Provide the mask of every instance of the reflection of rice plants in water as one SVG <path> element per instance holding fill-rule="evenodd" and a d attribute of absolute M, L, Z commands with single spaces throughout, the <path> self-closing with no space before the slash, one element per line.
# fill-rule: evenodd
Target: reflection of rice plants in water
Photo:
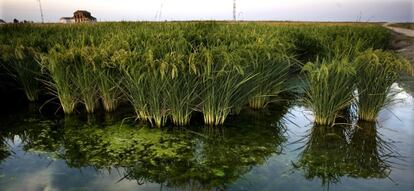
<path fill-rule="evenodd" d="M 353 171 L 348 174 L 352 177 L 373 178 L 385 178 L 389 176 L 391 171 L 391 159 L 401 157 L 396 151 L 391 144 L 386 141 L 377 131 L 377 123 L 373 122 L 359 122 L 353 130 L 352 134 L 350 138 L 350 143 L 348 149 L 350 154 L 345 160 L 349 161 L 352 166 Z"/>
<path fill-rule="evenodd" d="M 30 129 L 23 127 L 9 129 L 22 138 L 22 146 L 25 151 L 46 153 L 52 157 L 65 160 L 68 166 L 73 168 L 92 167 L 98 170 L 108 170 L 121 168 L 124 176 L 119 179 L 136 180 L 140 183 L 159 183 L 171 188 L 185 189 L 189 187 L 203 189 L 224 189 L 230 184 L 238 179 L 244 174 L 250 171 L 253 166 L 263 164 L 270 156 L 280 154 L 282 150 L 282 144 L 287 140 L 284 136 L 284 128 L 269 124 L 275 120 L 269 120 L 267 125 L 243 125 L 235 122 L 236 126 L 231 126 L 223 128 L 217 128 L 207 127 L 202 129 L 190 127 L 170 131 L 143 127 L 138 128 L 125 123 L 117 123 L 103 127 L 99 125 L 99 120 L 86 122 L 73 116 L 68 116 L 63 119 L 55 122 L 34 120 L 26 122 L 34 127 Z"/>
<path fill-rule="evenodd" d="M 347 164 L 344 164 L 343 160 L 346 155 L 346 148 L 347 142 L 346 137 L 346 129 L 341 127 L 336 127 L 316 126 L 312 128 L 310 133 L 307 137 L 306 143 L 302 152 L 299 157 L 299 161 L 293 166 L 298 169 L 304 171 L 304 176 L 308 179 L 312 179 L 316 178 L 321 179 L 322 185 L 333 183 L 337 183 L 340 179 L 340 177 L 344 176 L 346 173 L 340 170 Z"/>
<path fill-rule="evenodd" d="M 7 141 L 6 143 L 6 138 L 2 136 L 0 136 L 0 165 L 1 165 L 3 161 L 9 157 L 12 153 L 11 154 Z"/>
<path fill-rule="evenodd" d="M 354 128 L 338 126 L 329 127 L 321 126 L 314 126 L 307 138 L 306 142 L 297 162 L 293 164 L 296 169 L 303 171 L 307 179 L 320 179 L 323 186 L 328 186 L 332 183 L 336 183 L 340 182 L 341 178 L 347 176 L 357 178 L 386 178 L 390 175 L 391 164 L 390 159 L 399 157 L 392 145 L 380 137 L 376 130 L 377 127 L 375 123 L 358 123 Z"/>
<path fill-rule="evenodd" d="M 281 143 L 285 140 L 278 132 L 278 128 L 271 128 L 268 130 L 255 130 L 251 128 L 240 127 L 235 134 L 236 129 L 226 129 L 207 127 L 199 135 L 190 133 L 189 136 L 196 136 L 196 138 L 191 140 L 192 149 L 178 155 L 177 157 L 165 158 L 152 162 L 143 160 L 128 168 L 126 178 L 130 179 L 141 180 L 145 182 L 154 182 L 162 184 L 172 188 L 176 188 L 183 189 L 195 186 L 200 189 L 204 190 L 219 189 L 226 189 L 226 186 L 237 180 L 242 175 L 250 171 L 251 167 L 256 165 L 263 164 L 269 156 L 281 153 Z M 253 134 L 252 130 L 257 132 Z"/>

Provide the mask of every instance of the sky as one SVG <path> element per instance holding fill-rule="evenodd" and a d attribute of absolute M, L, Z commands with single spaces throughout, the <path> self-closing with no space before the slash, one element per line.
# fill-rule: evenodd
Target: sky
<path fill-rule="evenodd" d="M 414 0 L 237 0 L 236 13 L 238 20 L 265 20 L 288 21 L 355 21 L 374 22 L 378 21 L 395 22 L 414 22 Z M 79 10 L 87 10 L 100 21 L 153 21 L 176 20 L 231 20 L 233 16 L 233 0 L 41 0 L 45 22 L 58 22 L 60 17 L 68 17 L 72 16 L 74 11 Z M 39 0 L 0 0 L 0 18 L 10 23 L 15 17 L 19 20 L 28 20 L 37 22 L 41 21 L 39 6 Z"/>

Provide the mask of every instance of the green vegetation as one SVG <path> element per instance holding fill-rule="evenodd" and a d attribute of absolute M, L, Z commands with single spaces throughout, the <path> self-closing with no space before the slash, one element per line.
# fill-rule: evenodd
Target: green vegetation
<path fill-rule="evenodd" d="M 367 49 L 386 49 L 389 39 L 389 31 L 377 25 L 363 24 L 309 24 L 293 23 L 289 24 L 261 23 L 242 23 L 208 22 L 122 23 L 100 23 L 91 25 L 5 25 L 0 27 L 0 51 L 7 53 L 1 55 L 2 68 L 8 68 L 24 90 L 29 100 L 36 100 L 43 87 L 57 97 L 65 114 L 73 113 L 80 105 L 89 113 L 95 113 L 102 104 L 104 110 L 110 112 L 116 110 L 121 101 L 128 100 L 134 109 L 136 119 L 150 122 L 153 126 L 160 127 L 164 126 L 170 121 L 178 126 L 189 125 L 193 112 L 202 112 L 205 125 L 216 126 L 223 124 L 230 114 L 237 114 L 247 106 L 256 109 L 263 109 L 273 102 L 277 102 L 292 89 L 289 84 L 289 80 L 306 73 L 306 88 L 305 103 L 315 114 L 317 124 L 333 125 L 340 112 L 351 104 L 355 87 L 355 71 L 358 76 L 366 75 L 379 76 L 388 82 L 395 82 L 388 79 L 388 75 L 379 75 L 383 70 L 373 69 L 371 74 L 358 74 L 359 67 L 364 66 L 364 56 L 357 57 Z M 358 82 L 359 99 L 363 101 L 364 92 L 370 93 L 368 87 L 378 87 L 374 84 L 364 84 Z M 390 63 L 392 69 L 399 65 L 387 60 L 389 56 L 383 56 L 378 63 Z M 372 110 L 376 113 L 384 104 L 375 104 L 376 109 L 366 109 L 360 100 L 361 111 Z M 303 63 L 313 63 L 303 67 Z"/>
<path fill-rule="evenodd" d="M 75 108 L 78 101 L 77 96 L 78 90 L 73 81 L 73 75 L 71 65 L 73 62 L 73 55 L 69 52 L 64 52 L 60 51 L 58 47 L 57 47 L 49 51 L 48 56 L 43 56 L 41 59 L 42 66 L 46 71 L 46 75 L 48 75 L 50 80 L 45 80 L 45 83 L 48 90 L 59 99 L 61 105 L 64 113 L 69 114 L 73 112 Z"/>
<path fill-rule="evenodd" d="M 121 177 L 141 183 L 158 183 L 170 188 L 184 188 L 191 183 L 199 185 L 201 190 L 212 190 L 216 188 L 226 190 L 227 186 L 240 178 L 253 167 L 265 163 L 269 156 L 281 154 L 282 146 L 286 139 L 283 125 L 269 125 L 275 120 L 280 119 L 287 110 L 278 114 L 273 114 L 266 120 L 260 120 L 261 125 L 242 125 L 237 121 L 233 122 L 238 125 L 222 128 L 199 128 L 189 127 L 170 130 L 163 130 L 150 128 L 146 125 L 137 127 L 134 123 L 122 122 L 119 118 L 114 122 L 108 124 L 98 120 L 86 122 L 72 115 L 59 120 L 43 120 L 35 118 L 30 118 L 19 125 L 3 129 L 0 138 L 0 142 L 7 137 L 19 137 L 21 141 L 21 148 L 25 151 L 31 153 L 41 153 L 47 155 L 49 159 L 64 161 L 68 167 L 73 168 L 91 167 L 99 171 L 119 171 Z M 0 143 L 0 162 L 10 154 L 8 146 L 4 141 Z M 248 115 L 242 118 L 248 120 Z"/>
<path fill-rule="evenodd" d="M 37 47 L 26 47 L 22 45 L 3 45 L 0 49 L 2 52 L 1 57 L 7 65 L 3 67 L 8 71 L 8 72 L 20 85 L 26 96 L 29 101 L 33 102 L 38 100 L 39 95 L 41 86 L 39 80 L 41 76 L 40 68 L 35 59 L 37 50 L 33 49 Z"/>
<path fill-rule="evenodd" d="M 375 50 L 369 49 L 358 56 L 356 60 L 357 76 L 358 99 L 357 103 L 358 107 L 358 115 L 361 120 L 370 121 L 375 121 L 378 114 L 381 109 L 392 101 L 392 97 L 395 92 L 391 92 L 391 85 L 396 82 L 402 71 L 410 71 L 411 65 L 407 61 L 400 58 L 390 52 L 386 52 L 381 50 Z"/>
<path fill-rule="evenodd" d="M 392 27 L 396 27 L 409 29 L 414 30 L 414 23 L 397 23 L 389 25 Z"/>
<path fill-rule="evenodd" d="M 335 119 L 339 117 L 340 112 L 352 104 L 355 76 L 355 70 L 345 58 L 341 60 L 324 61 L 315 63 L 309 63 L 304 66 L 303 69 L 307 74 L 308 87 L 306 91 L 306 95 L 304 99 L 305 104 L 312 110 L 315 116 L 315 123 L 321 125 L 332 125 L 335 123 Z"/>

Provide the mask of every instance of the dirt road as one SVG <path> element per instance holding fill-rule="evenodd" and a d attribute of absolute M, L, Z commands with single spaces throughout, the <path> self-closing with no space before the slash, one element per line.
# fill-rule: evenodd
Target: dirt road
<path fill-rule="evenodd" d="M 409 60 L 414 66 L 414 30 L 392 27 L 388 26 L 393 23 L 388 23 L 383 25 L 385 27 L 391 30 L 392 32 L 392 36 L 391 47 Z"/>
<path fill-rule="evenodd" d="M 410 37 L 414 37 L 414 30 L 413 30 L 402 28 L 390 26 L 390 25 L 394 23 L 387 23 L 383 25 L 383 26 L 396 32 L 404 35 Z"/>
<path fill-rule="evenodd" d="M 391 47 L 393 49 L 400 54 L 410 61 L 414 68 L 414 30 L 392 27 L 388 26 L 392 23 L 388 23 L 383 25 L 385 27 L 391 30 L 392 30 L 392 34 Z M 414 76 L 404 75 L 402 77 L 401 75 L 401 80 L 400 84 L 407 92 L 413 96 L 414 96 Z"/>

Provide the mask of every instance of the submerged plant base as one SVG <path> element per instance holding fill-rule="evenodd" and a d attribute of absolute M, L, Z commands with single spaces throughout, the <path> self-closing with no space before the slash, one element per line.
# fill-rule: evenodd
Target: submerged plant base
<path fill-rule="evenodd" d="M 104 108 L 105 111 L 107 112 L 111 112 L 115 111 L 115 110 L 117 107 L 117 103 L 110 98 L 105 98 L 107 97 L 102 96 L 102 104 Z"/>
<path fill-rule="evenodd" d="M 209 126 L 216 126 L 224 124 L 225 118 L 226 120 L 227 114 L 224 112 L 218 112 L 220 113 L 214 112 L 204 112 L 203 115 L 204 119 L 204 123 Z"/>
<path fill-rule="evenodd" d="M 167 119 L 166 117 L 162 116 L 152 116 L 154 117 L 149 117 L 148 120 L 150 121 L 151 125 L 156 127 L 159 128 L 165 126 Z"/>
<path fill-rule="evenodd" d="M 359 111 L 358 114 L 360 120 L 370 122 L 374 122 L 376 119 L 378 115 L 378 112 L 380 111 Z"/>
<path fill-rule="evenodd" d="M 174 124 L 178 126 L 185 126 L 189 124 L 190 120 L 190 116 L 181 114 L 182 113 L 175 113 L 177 114 L 172 114 L 171 117 Z"/>
<path fill-rule="evenodd" d="M 330 116 L 326 115 L 320 116 L 316 115 L 318 116 L 315 116 L 315 124 L 319 125 L 320 126 L 327 126 L 331 125 L 335 123 L 335 118 L 337 117 L 333 116 Z"/>
<path fill-rule="evenodd" d="M 30 102 L 34 102 L 38 100 L 39 95 L 38 91 L 38 87 L 35 88 L 37 89 L 28 90 L 30 89 L 26 88 L 24 89 L 26 97 Z"/>
<path fill-rule="evenodd" d="M 61 99 L 60 102 L 64 113 L 67 114 L 72 114 L 74 111 L 76 105 L 76 101 L 68 99 L 68 100 Z"/>
<path fill-rule="evenodd" d="M 268 100 L 267 97 L 261 96 L 255 96 L 255 97 L 249 100 L 249 107 L 253 109 L 263 109 L 265 107 Z"/>
<path fill-rule="evenodd" d="M 84 99 L 84 102 L 86 110 L 89 113 L 94 113 L 95 110 L 97 106 L 96 100 L 95 102 L 94 98 L 86 98 L 88 99 Z"/>

